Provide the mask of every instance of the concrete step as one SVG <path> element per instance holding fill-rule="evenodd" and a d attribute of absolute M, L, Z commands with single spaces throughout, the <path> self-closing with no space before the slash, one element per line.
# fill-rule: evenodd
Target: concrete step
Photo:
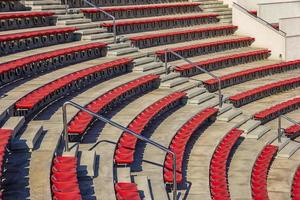
<path fill-rule="evenodd" d="M 28 6 L 43 5 L 60 5 L 62 4 L 57 1 L 45 0 L 40 0 L 38 1 L 25 1 L 25 5 L 27 6 L 28 4 Z"/>
<path fill-rule="evenodd" d="M 204 9 L 206 12 L 207 9 L 218 8 L 228 8 L 228 5 L 222 4 L 217 4 L 213 3 L 215 4 L 208 4 L 200 5 L 200 7 Z"/>
<path fill-rule="evenodd" d="M 155 58 L 153 57 L 143 57 L 141 58 L 135 59 L 134 62 L 134 66 L 137 66 L 153 62 L 155 61 Z"/>
<path fill-rule="evenodd" d="M 281 149 L 277 155 L 277 157 L 288 158 L 290 158 L 300 147 L 300 143 L 294 141 L 290 141 L 285 147 Z"/>
<path fill-rule="evenodd" d="M 238 128 L 242 130 L 243 130 L 245 134 L 249 133 L 250 132 L 256 128 L 261 124 L 261 122 L 256 120 L 250 120 L 248 121 L 240 127 Z"/>
<path fill-rule="evenodd" d="M 92 28 L 88 29 L 85 29 L 77 31 L 75 31 L 83 35 L 91 35 L 95 34 L 106 33 L 107 31 L 106 29 L 102 28 Z"/>
<path fill-rule="evenodd" d="M 83 40 L 96 40 L 101 39 L 112 38 L 114 36 L 113 33 L 104 33 L 106 32 L 98 34 L 86 35 L 84 35 L 80 38 Z"/>
<path fill-rule="evenodd" d="M 79 148 L 79 143 L 69 142 L 69 151 L 64 151 L 62 154 L 62 156 L 73 157 L 77 157 Z"/>
<path fill-rule="evenodd" d="M 234 108 L 233 108 L 219 116 L 218 115 L 218 120 L 223 121 L 229 122 L 230 121 L 236 117 L 242 114 L 242 111 L 240 109 Z"/>
<path fill-rule="evenodd" d="M 160 87 L 163 88 L 172 88 L 178 85 L 180 85 L 189 81 L 189 79 L 187 78 L 178 77 L 170 80 L 168 80 L 166 81 L 161 83 Z"/>
<path fill-rule="evenodd" d="M 201 2 L 202 5 L 220 5 L 221 4 L 222 6 L 223 2 L 221 1 L 195 1 L 195 0 L 192 2 Z"/>
<path fill-rule="evenodd" d="M 73 14 L 61 15 L 57 16 L 57 20 L 59 21 L 68 20 L 79 19 L 84 18 L 84 15 L 81 13 L 77 14 Z"/>
<path fill-rule="evenodd" d="M 160 75 L 161 82 L 164 82 L 175 79 L 176 78 L 180 77 L 180 73 L 173 72 L 171 73 L 162 75 L 161 77 Z"/>
<path fill-rule="evenodd" d="M 22 115 L 22 117 L 10 117 L 1 128 L 4 129 L 6 129 L 13 130 L 12 137 L 13 139 L 16 136 L 21 129 L 25 123 L 25 119 Z"/>
<path fill-rule="evenodd" d="M 124 42 L 120 43 L 112 44 L 108 45 L 108 50 L 115 50 L 124 48 L 131 47 L 131 44 L 127 42 Z"/>
<path fill-rule="evenodd" d="M 78 176 L 81 177 L 93 177 L 95 176 L 96 158 L 96 153 L 94 150 L 90 151 L 84 151 L 86 150 L 82 151 L 81 151 L 78 168 Z"/>
<path fill-rule="evenodd" d="M 188 103 L 191 104 L 200 104 L 211 99 L 215 98 L 215 94 L 206 92 L 204 93 L 203 93 L 190 99 L 189 99 Z"/>
<path fill-rule="evenodd" d="M 233 109 L 233 105 L 231 104 L 229 104 L 223 103 L 221 109 L 219 106 L 215 107 L 219 109 L 218 116 L 230 110 L 231 109 Z"/>
<path fill-rule="evenodd" d="M 215 7 L 217 8 L 208 8 L 204 10 L 207 12 L 215 12 L 226 11 L 230 11 L 233 9 L 226 7 L 219 7 L 221 8 Z"/>
<path fill-rule="evenodd" d="M 199 86 L 200 85 L 194 82 L 189 82 L 191 81 L 187 82 L 183 84 L 173 87 L 172 89 L 176 91 L 186 91 L 194 88 Z"/>
<path fill-rule="evenodd" d="M 129 47 L 127 48 L 123 48 L 110 51 L 108 51 L 107 55 L 118 56 L 124 55 L 132 53 L 138 52 L 139 49 L 134 47 Z"/>
<path fill-rule="evenodd" d="M 194 97 L 204 93 L 207 92 L 206 88 L 201 87 L 198 87 L 194 88 L 190 90 L 187 91 L 187 95 L 189 99 L 193 98 Z"/>
<path fill-rule="evenodd" d="M 149 183 L 148 177 L 146 176 L 134 176 L 134 181 L 137 185 L 137 187 L 142 197 L 142 199 L 146 200 L 150 200 L 152 199 L 151 194 Z"/>
<path fill-rule="evenodd" d="M 70 25 L 81 24 L 90 23 L 91 21 L 90 19 L 80 18 L 78 19 L 72 19 L 68 20 L 60 21 L 57 22 L 57 25 Z"/>
<path fill-rule="evenodd" d="M 130 167 L 117 167 L 117 178 L 118 182 L 125 182 L 130 183 L 131 181 L 131 172 Z"/>
<path fill-rule="evenodd" d="M 73 25 L 75 28 L 80 29 L 76 32 L 89 29 L 97 29 L 99 28 L 100 30 L 99 25 L 100 24 L 94 23 L 88 23 L 84 24 L 77 24 Z"/>
<path fill-rule="evenodd" d="M 257 140 L 263 136 L 265 134 L 271 130 L 271 128 L 269 127 L 263 126 L 259 126 L 253 130 L 246 135 L 246 138 L 257 139 Z"/>
<path fill-rule="evenodd" d="M 281 142 L 279 142 L 277 138 L 271 143 L 272 145 L 277 146 L 278 146 L 278 151 L 282 151 L 280 150 L 283 149 L 291 140 L 288 138 L 283 136 L 282 138 L 281 136 Z M 274 134 L 275 135 L 276 135 L 275 131 Z"/>
<path fill-rule="evenodd" d="M 63 10 L 65 13 L 66 7 L 65 5 L 61 5 L 57 4 L 58 5 L 44 5 L 38 6 L 40 5 L 34 6 L 36 5 L 32 6 L 31 5 L 32 11 L 41 11 L 52 10 L 56 11 L 54 10 Z"/>
<path fill-rule="evenodd" d="M 163 63 L 159 62 L 152 62 L 150 63 L 149 63 L 137 66 L 133 68 L 133 71 L 142 71 L 142 72 L 151 70 L 155 69 L 160 68 L 163 66 Z"/>

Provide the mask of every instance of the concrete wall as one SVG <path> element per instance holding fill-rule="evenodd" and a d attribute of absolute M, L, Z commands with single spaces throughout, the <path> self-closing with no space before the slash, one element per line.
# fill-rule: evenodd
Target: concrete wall
<path fill-rule="evenodd" d="M 276 59 L 285 60 L 286 55 L 285 50 L 285 34 L 274 29 L 268 25 L 263 21 L 250 14 L 245 10 L 240 7 L 236 4 L 233 4 L 233 24 L 239 27 L 236 33 L 237 34 L 250 36 L 255 38 L 253 45 L 255 47 L 267 48 L 272 51 L 271 59 Z"/>
<path fill-rule="evenodd" d="M 257 10 L 258 12 L 258 4 L 263 3 L 267 3 L 274 2 L 274 0 L 235 0 L 236 3 L 240 5 L 246 9 L 250 11 L 251 10 Z"/>
<path fill-rule="evenodd" d="M 285 32 L 287 36 L 291 36 L 300 35 L 300 17 L 295 17 L 293 18 L 283 18 L 279 19 L 279 29 Z"/>
<path fill-rule="evenodd" d="M 300 59 L 300 35 L 296 35 L 294 36 L 290 36 L 286 37 L 286 52 L 287 52 L 286 56 L 286 60 L 293 60 Z"/>
<path fill-rule="evenodd" d="M 278 2 L 260 3 L 258 5 L 258 16 L 263 19 L 270 23 L 278 23 L 280 18 L 284 18 L 295 17 L 300 15 L 300 1 L 280 1 L 282 2 Z"/>

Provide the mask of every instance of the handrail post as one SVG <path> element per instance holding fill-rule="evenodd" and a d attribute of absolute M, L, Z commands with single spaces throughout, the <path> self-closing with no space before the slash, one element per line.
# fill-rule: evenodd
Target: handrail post
<path fill-rule="evenodd" d="M 222 108 L 223 104 L 223 100 L 222 89 L 221 80 L 218 76 L 217 80 L 218 78 L 218 88 L 219 102 L 219 107 Z"/>
<path fill-rule="evenodd" d="M 169 74 L 168 63 L 168 52 L 169 51 L 165 50 L 164 58 L 165 66 L 164 64 L 165 68 L 165 74 L 168 75 Z"/>
<path fill-rule="evenodd" d="M 105 123 L 107 123 L 123 131 L 124 132 L 128 133 L 145 142 L 167 153 L 168 153 L 172 154 L 173 160 L 173 200 L 177 200 L 177 186 L 176 177 L 177 167 L 176 160 L 177 162 L 176 155 L 174 152 L 158 143 L 147 138 L 113 121 L 102 116 L 83 107 L 71 101 L 68 101 L 63 104 L 62 108 L 63 114 L 63 137 L 65 146 L 64 150 L 66 152 L 70 151 L 69 146 L 68 135 L 67 114 L 67 106 L 70 105 L 78 109 L 87 113 Z"/>
<path fill-rule="evenodd" d="M 298 122 L 295 120 L 289 117 L 284 115 L 280 115 L 278 118 L 278 142 L 281 142 L 281 137 L 284 132 L 283 130 L 284 130 L 282 127 L 282 119 L 284 119 L 296 125 L 300 126 L 300 122 Z"/>
<path fill-rule="evenodd" d="M 278 143 L 281 143 L 281 136 L 282 132 L 281 134 L 282 130 L 281 116 L 281 114 L 278 118 Z"/>
<path fill-rule="evenodd" d="M 68 0 L 65 0 L 65 9 L 67 15 L 68 13 Z"/>

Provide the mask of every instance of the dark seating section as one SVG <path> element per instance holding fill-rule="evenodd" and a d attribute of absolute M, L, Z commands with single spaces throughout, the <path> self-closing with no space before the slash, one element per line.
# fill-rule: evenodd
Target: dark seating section
<path fill-rule="evenodd" d="M 191 28 L 187 30 L 177 31 L 164 33 L 152 34 L 145 34 L 147 35 L 128 37 L 131 41 L 133 46 L 136 46 L 140 48 L 146 48 L 155 46 L 159 46 L 165 44 L 170 44 L 178 42 L 182 42 L 213 37 L 223 36 L 233 34 L 234 32 L 237 28 L 237 26 L 227 25 L 223 26 L 210 27 L 200 28 Z"/>
<path fill-rule="evenodd" d="M 237 107 L 244 105 L 259 99 L 278 93 L 295 88 L 300 86 L 300 77 L 295 77 L 297 78 L 293 78 L 280 81 L 269 84 L 240 93 L 229 97 L 230 102 L 231 102 Z"/>
<path fill-rule="evenodd" d="M 228 134 L 227 133 L 218 145 L 211 159 L 210 166 L 210 176 L 209 174 L 210 182 L 210 187 L 211 195 L 213 200 L 230 200 L 230 196 L 228 187 L 227 170 L 227 164 L 230 153 L 233 147 L 242 133 L 243 133 L 243 131 L 235 128 L 236 129 L 232 129 Z"/>
<path fill-rule="evenodd" d="M 53 160 L 52 166 L 51 185 L 52 192 L 53 198 L 55 200 L 82 200 L 81 196 L 77 176 L 77 159 L 76 157 L 60 156 L 56 156 Z"/>
<path fill-rule="evenodd" d="M 299 200 L 300 198 L 300 188 L 299 190 L 300 186 L 300 167 L 298 167 L 295 173 L 293 180 L 291 191 L 291 199 L 294 200 Z"/>
<path fill-rule="evenodd" d="M 165 112 L 175 107 L 181 103 L 184 97 L 186 97 L 186 93 L 182 92 L 175 92 L 159 100 L 147 108 L 138 115 L 130 124 L 127 128 L 139 134 L 141 134 L 144 129 L 148 126 L 150 126 L 151 122 L 160 115 Z M 138 139 L 130 134 L 125 132 L 124 132 L 120 138 L 116 149 L 114 159 L 116 164 L 120 165 L 121 164 L 130 164 L 134 162 L 135 147 Z"/>
<path fill-rule="evenodd" d="M 291 70 L 298 69 L 300 66 L 300 60 L 294 60 L 296 61 L 283 62 L 281 63 L 264 66 L 249 69 L 230 74 L 226 75 L 220 77 L 221 81 L 221 84 L 222 88 L 228 87 L 233 85 L 242 83 L 251 80 L 257 79 L 266 76 Z M 210 92 L 215 92 L 218 88 L 218 80 L 216 79 L 210 79 L 205 81 L 204 82 L 204 83 L 206 87 Z"/>
<path fill-rule="evenodd" d="M 178 27 L 185 27 L 202 24 L 213 23 L 218 21 L 217 16 L 219 15 L 217 14 L 194 14 L 194 15 L 171 17 L 164 17 L 144 19 L 129 20 L 117 21 L 115 25 L 116 25 L 116 30 L 118 34 L 122 34 L 140 32 L 150 31 L 157 30 L 173 28 Z M 104 27 L 108 29 L 108 32 L 113 32 L 113 23 L 102 23 L 100 27 Z"/>
<path fill-rule="evenodd" d="M 289 127 L 284 130 L 286 136 L 289 137 L 297 137 L 300 133 L 300 126 L 298 125 L 293 125 Z"/>
<path fill-rule="evenodd" d="M 126 6 L 104 7 L 101 9 L 109 13 L 115 17 L 116 19 L 133 18 L 147 17 L 156 16 L 160 16 L 168 14 L 175 14 L 193 12 L 202 10 L 199 8 L 200 2 L 188 3 L 190 2 L 182 2 L 184 3 L 170 4 L 158 4 L 140 5 Z M 106 20 L 110 20 L 107 16 L 97 9 L 91 8 L 93 9 L 81 9 L 81 13 L 82 11 L 86 17 L 92 19 L 92 21 Z"/>
<path fill-rule="evenodd" d="M 25 11 L 27 12 L 22 12 L 4 13 L 0 13 L 0 31 L 10 30 L 15 29 L 34 28 L 35 27 L 46 26 L 55 25 L 55 23 L 54 12 L 48 12 L 44 11 L 40 12 L 34 11 Z"/>
<path fill-rule="evenodd" d="M 141 200 L 141 198 L 138 191 L 137 185 L 134 183 L 120 182 L 115 184 L 115 188 L 116 196 L 117 200 Z"/>
<path fill-rule="evenodd" d="M 254 200 L 268 200 L 267 182 L 268 172 L 271 165 L 271 163 L 276 154 L 278 150 L 278 146 L 270 145 L 270 144 L 265 146 L 265 147 L 257 158 L 254 165 L 252 169 L 251 180 L 251 184 L 252 196 Z"/>
<path fill-rule="evenodd" d="M 49 46 L 51 45 L 60 44 L 73 41 L 76 39 L 74 32 L 78 29 L 74 28 L 70 27 L 71 28 L 59 28 L 44 30 L 11 34 L 0 35 L 0 56 L 5 55 L 36 48 Z"/>
<path fill-rule="evenodd" d="M 175 52 L 180 55 L 186 58 L 188 57 L 192 57 L 211 53 L 222 51 L 250 46 L 251 44 L 254 40 L 254 38 L 248 37 L 242 37 L 244 38 L 230 39 L 222 40 L 211 42 L 196 44 L 187 46 L 183 46 L 175 48 L 171 48 L 170 50 Z M 165 56 L 166 50 L 160 50 L 156 52 L 156 54 L 161 60 L 165 61 Z M 171 53 L 167 53 L 167 60 L 170 61 L 178 60 L 179 58 L 173 54 Z"/>
<path fill-rule="evenodd" d="M 159 75 L 147 75 L 140 78 L 134 80 L 128 83 L 122 85 L 102 95 L 84 107 L 96 113 L 102 114 L 102 113 L 106 112 L 133 96 L 144 93 L 148 91 L 158 87 L 159 83 Z M 76 135 L 83 136 L 86 132 L 90 125 L 94 119 L 92 116 L 85 112 L 80 111 L 76 115 L 70 122 L 68 126 L 68 135 Z"/>
<path fill-rule="evenodd" d="M 46 105 L 62 96 L 66 96 L 71 94 L 75 91 L 82 89 L 89 86 L 93 83 L 106 80 L 112 77 L 131 71 L 132 65 L 132 59 L 128 58 L 120 59 L 98 65 L 85 69 L 66 75 L 47 84 L 46 84 L 30 93 L 16 102 L 15 106 L 16 110 L 16 115 L 28 115 L 42 108 Z"/>
<path fill-rule="evenodd" d="M 1 0 L 0 3 L 0 12 L 10 12 L 17 11 L 28 10 L 28 8 L 27 8 L 22 4 L 21 0 Z"/>
<path fill-rule="evenodd" d="M 195 134 L 199 127 L 205 125 L 205 123 L 215 117 L 218 111 L 218 109 L 214 108 L 208 108 L 201 111 L 190 119 L 190 120 L 183 125 L 173 138 L 169 147 L 169 149 L 175 153 L 176 155 L 176 172 L 177 170 L 176 178 L 176 182 L 178 183 L 182 182 L 183 178 L 182 172 L 182 168 L 184 161 L 184 153 L 188 142 L 194 133 Z M 168 154 L 166 157 L 164 164 L 164 181 L 167 183 L 172 183 L 173 181 L 173 158 L 172 154 Z"/>
<path fill-rule="evenodd" d="M 264 123 L 268 122 L 277 117 L 286 113 L 296 110 L 300 107 L 300 97 L 296 98 L 294 98 L 284 102 L 278 104 L 266 109 L 255 114 L 254 117 L 255 119 L 259 120 L 263 123 Z"/>
<path fill-rule="evenodd" d="M 2 174 L 4 170 L 4 166 L 6 162 L 8 151 L 7 151 L 10 141 L 11 138 L 13 133 L 13 130 L 4 129 L 0 129 L 0 193 L 1 194 L 2 189 L 1 186 L 2 178 Z M 0 199 L 1 199 L 1 195 L 0 195 Z"/>
<path fill-rule="evenodd" d="M 200 66 L 208 71 L 211 71 L 219 69 L 233 66 L 237 65 L 256 61 L 260 60 L 265 59 L 269 56 L 270 51 L 268 50 L 254 50 L 256 51 L 252 51 L 243 53 L 239 53 L 231 55 L 214 58 L 202 61 L 196 62 L 193 64 Z M 182 76 L 192 76 L 197 74 L 202 73 L 202 71 L 198 69 L 198 68 L 191 64 L 183 64 L 185 65 L 177 66 L 174 71 L 180 72 Z"/>
<path fill-rule="evenodd" d="M 90 59 L 101 57 L 105 56 L 107 51 L 107 44 L 100 42 L 93 43 L 66 48 L 48 52 L 26 57 L 11 61 L 6 63 L 0 64 L 0 86 L 17 80 L 28 76 L 32 76 L 39 73 L 56 69 L 57 68 L 84 61 Z"/>

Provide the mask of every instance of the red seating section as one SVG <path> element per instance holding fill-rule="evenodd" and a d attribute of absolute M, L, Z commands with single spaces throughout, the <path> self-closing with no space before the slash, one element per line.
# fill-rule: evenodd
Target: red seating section
<path fill-rule="evenodd" d="M 159 79 L 159 75 L 147 75 L 120 86 L 102 95 L 98 98 L 95 100 L 91 102 L 86 106 L 84 107 L 96 113 L 104 112 L 109 107 L 115 102 L 119 99 L 126 99 L 125 95 L 128 93 L 133 93 L 133 90 L 136 90 L 140 88 L 145 88 L 148 84 L 148 86 L 152 86 Z M 86 131 L 86 130 L 93 120 L 93 117 L 87 113 L 82 111 L 77 113 L 77 114 L 72 120 L 69 124 L 68 129 L 68 133 L 72 135 L 83 135 Z"/>
<path fill-rule="evenodd" d="M 52 168 L 52 173 L 51 178 L 53 198 L 55 200 L 82 200 L 81 196 L 77 176 L 77 157 L 58 156 L 54 158 Z"/>
<path fill-rule="evenodd" d="M 291 194 L 291 199 L 294 200 L 299 200 L 300 198 L 300 188 L 299 190 L 300 186 L 300 167 L 298 167 L 295 173 L 292 185 Z"/>
<path fill-rule="evenodd" d="M 238 139 L 243 132 L 242 130 L 236 129 L 232 129 L 222 140 L 219 144 L 214 153 L 211 159 L 210 166 L 210 187 L 211 195 L 213 200 L 230 200 L 230 196 L 227 183 L 228 183 L 227 176 L 227 163 L 231 150 Z"/>
<path fill-rule="evenodd" d="M 233 66 L 235 65 L 249 62 L 266 58 L 269 56 L 270 51 L 268 50 L 257 50 L 255 51 L 254 51 L 243 53 L 236 54 L 225 56 L 210 59 L 193 63 L 195 64 L 209 71 L 210 71 L 222 68 L 229 66 Z M 175 68 L 176 71 L 181 73 L 181 75 L 186 76 L 192 76 L 202 72 L 193 65 L 189 64 L 184 64 L 186 65 L 182 65 Z"/>
<path fill-rule="evenodd" d="M 94 50 L 98 57 L 106 55 L 106 49 L 107 43 L 98 42 L 89 44 L 76 46 L 58 50 L 48 52 L 30 56 L 12 61 L 6 63 L 0 64 L 0 85 L 13 81 L 24 76 L 24 74 L 28 75 L 32 75 L 37 72 L 42 71 L 50 70 L 51 62 L 54 69 L 54 58 L 57 58 L 58 62 L 60 62 L 59 57 L 67 55 L 71 57 L 66 61 L 63 59 L 60 65 L 65 65 L 69 62 L 75 62 L 79 55 L 85 51 L 89 51 Z M 43 66 L 44 65 L 34 66 L 38 63 L 44 62 L 48 60 L 47 67 L 49 68 L 44 69 Z M 72 58 L 71 54 L 75 54 L 76 53 Z M 88 53 L 88 57 L 89 55 L 91 53 Z"/>
<path fill-rule="evenodd" d="M 262 151 L 256 160 L 252 170 L 251 180 L 251 184 L 252 196 L 254 200 L 268 200 L 267 183 L 268 170 L 269 170 L 272 160 L 276 154 L 278 150 L 278 147 L 273 145 L 267 145 Z"/>
<path fill-rule="evenodd" d="M 254 115 L 254 118 L 259 120 L 265 123 L 279 116 L 280 115 L 290 112 L 299 108 L 300 106 L 300 97 L 296 98 L 294 98 L 287 101 L 283 102 L 271 107 L 264 110 Z"/>
<path fill-rule="evenodd" d="M 178 104 L 187 94 L 183 92 L 175 92 L 161 99 L 153 104 L 147 108 L 136 117 L 130 124 L 127 128 L 139 134 L 143 133 L 142 132 L 151 121 L 163 112 L 168 110 Z M 131 164 L 134 160 L 135 146 L 137 142 L 137 138 L 128 133 L 124 132 L 121 136 L 116 149 L 114 157 L 116 164 Z"/>
<path fill-rule="evenodd" d="M 129 37 L 129 38 L 134 46 L 139 46 L 137 47 L 143 48 L 165 44 L 174 43 L 174 41 L 187 41 L 191 40 L 196 39 L 211 37 L 215 36 L 215 37 L 223 35 L 232 34 L 237 27 L 238 26 L 227 25 L 225 26 L 208 27 L 202 28 L 197 28 L 195 29 L 191 28 L 187 30 L 163 33 L 153 34 L 145 34 L 147 35 Z"/>
<path fill-rule="evenodd" d="M 44 17 L 53 16 L 56 14 L 53 12 L 37 12 L 32 11 L 28 12 L 22 12 L 6 13 L 0 13 L 0 20 L 12 19 L 21 18 L 25 18 L 40 17 Z"/>
<path fill-rule="evenodd" d="M 24 97 L 17 101 L 15 105 L 16 109 L 24 109 L 28 110 L 33 109 L 44 101 L 55 96 L 59 96 L 55 92 L 63 91 L 67 91 L 67 88 L 70 88 L 77 83 L 80 84 L 79 82 L 84 83 L 84 80 L 89 81 L 85 85 L 91 84 L 93 82 L 92 78 L 97 74 L 104 80 L 105 79 L 116 74 L 111 73 L 117 70 L 118 72 L 118 68 L 126 68 L 120 71 L 124 71 L 124 72 L 128 71 L 127 66 L 132 63 L 132 59 L 128 58 L 119 59 L 114 61 L 102 64 L 85 69 L 69 74 L 47 84 L 35 90 Z M 98 80 L 99 79 L 95 79 L 94 82 Z M 109 75 L 106 78 L 105 75 Z"/>
<path fill-rule="evenodd" d="M 296 61 L 283 62 L 281 63 L 264 66 L 249 69 L 230 74 L 226 75 L 220 77 L 221 81 L 222 88 L 237 84 L 262 77 L 265 76 L 277 73 L 282 73 L 283 71 L 287 71 L 295 69 L 298 69 L 300 66 L 300 60 L 294 60 Z M 216 79 L 211 79 L 204 81 L 204 82 L 207 88 L 210 92 L 216 91 L 218 88 L 218 80 Z"/>
<path fill-rule="evenodd" d="M 285 131 L 285 135 L 289 137 L 293 137 L 298 135 L 299 133 L 300 135 L 300 126 L 298 125 L 293 125 L 289 127 L 284 130 Z"/>
<path fill-rule="evenodd" d="M 207 108 L 200 112 L 194 116 L 187 122 L 183 125 L 173 138 L 169 147 L 169 149 L 175 153 L 176 155 L 176 172 L 177 170 L 176 179 L 177 183 L 183 182 L 182 181 L 182 171 L 183 159 L 186 146 L 191 136 L 195 133 L 197 129 L 207 121 L 217 114 L 218 110 L 219 109 L 213 108 Z M 173 181 L 173 157 L 170 153 L 166 157 L 164 164 L 164 178 L 165 182 L 170 183 L 174 182 Z"/>
<path fill-rule="evenodd" d="M 252 10 L 248 12 L 251 13 L 253 15 L 257 16 L 257 11 L 256 10 Z"/>
<path fill-rule="evenodd" d="M 294 88 L 298 87 L 300 84 L 300 77 L 296 77 L 296 78 L 289 79 L 280 81 L 262 86 L 257 88 L 246 91 L 233 96 L 229 97 L 229 100 L 237 107 L 239 107 L 246 104 L 273 94 L 277 93 Z"/>
<path fill-rule="evenodd" d="M 141 198 L 139 194 L 138 189 L 136 184 L 132 183 L 131 183 L 120 182 L 115 184 L 115 188 L 117 200 L 141 200 Z"/>
<path fill-rule="evenodd" d="M 8 147 L 9 143 L 13 133 L 13 130 L 4 129 L 0 129 L 0 181 L 2 177 L 3 167 L 6 161 L 6 151 Z M 0 188 L 1 190 L 1 186 Z"/>

